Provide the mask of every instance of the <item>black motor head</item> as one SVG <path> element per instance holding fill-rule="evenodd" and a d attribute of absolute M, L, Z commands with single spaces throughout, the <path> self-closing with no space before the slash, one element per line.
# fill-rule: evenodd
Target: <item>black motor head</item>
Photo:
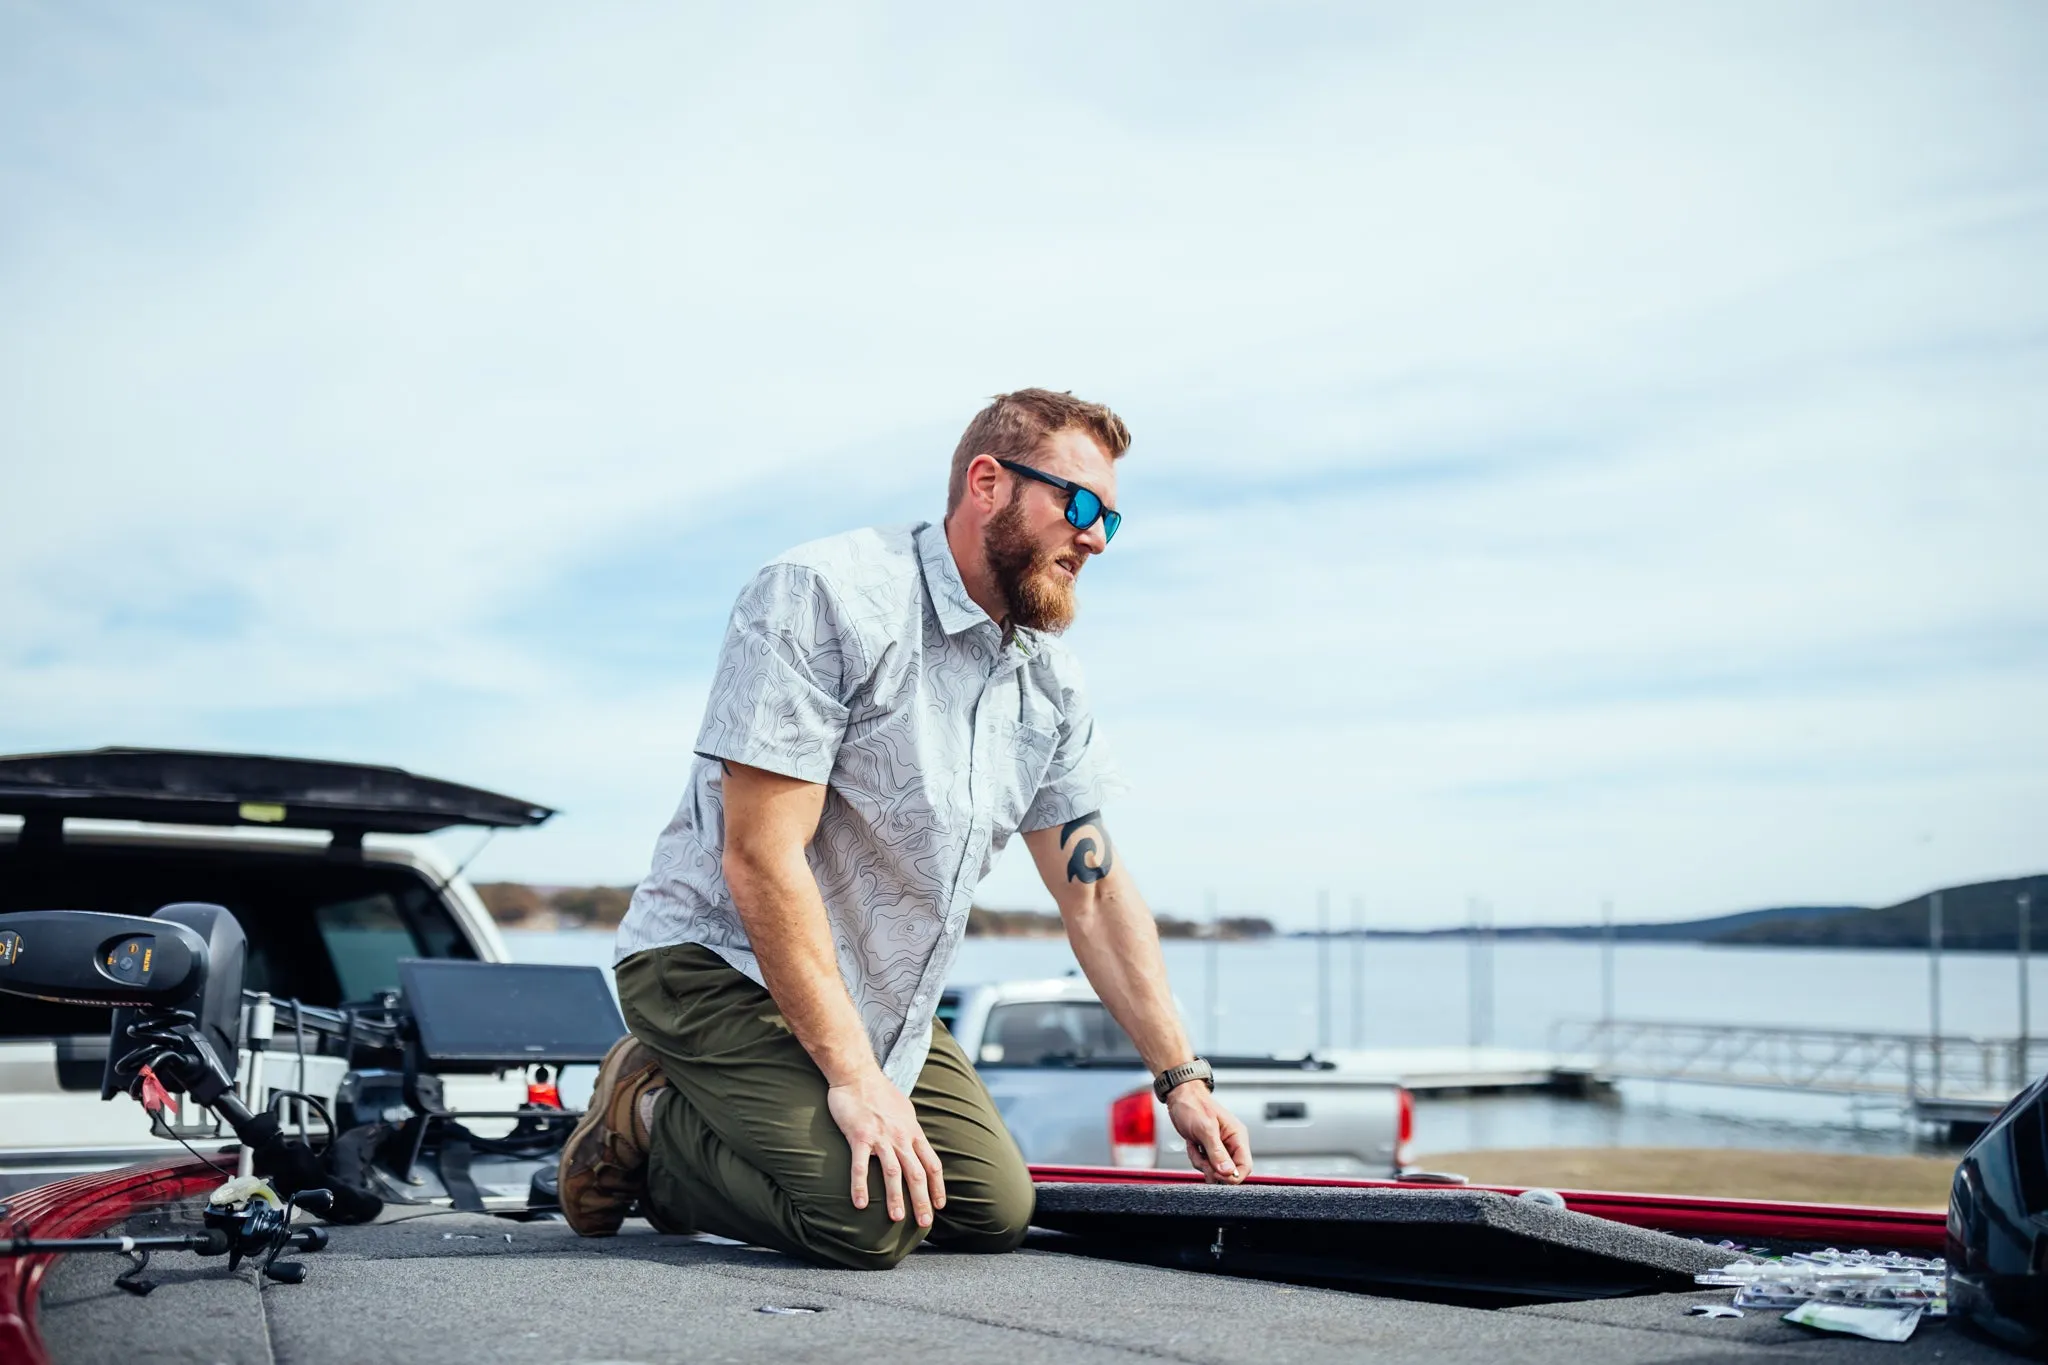
<path fill-rule="evenodd" d="M 211 964 L 208 940 L 184 923 L 89 911 L 50 910 L 0 914 L 0 992 L 86 1006 L 190 1008 L 207 984 Z"/>
<path fill-rule="evenodd" d="M 1948 1215 L 1946 1256 L 1950 1274 L 1950 1309 L 2007 1342 L 2038 1353 L 2048 1344 L 2048 1076 L 2014 1099 L 1966 1152 L 1952 1184 Z"/>

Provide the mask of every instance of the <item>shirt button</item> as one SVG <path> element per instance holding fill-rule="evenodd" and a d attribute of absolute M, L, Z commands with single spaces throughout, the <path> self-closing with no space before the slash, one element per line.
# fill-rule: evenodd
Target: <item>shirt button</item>
<path fill-rule="evenodd" d="M 913 1004 L 921 1004 L 925 1001 L 926 997 L 925 993 L 921 992 L 914 995 Z"/>

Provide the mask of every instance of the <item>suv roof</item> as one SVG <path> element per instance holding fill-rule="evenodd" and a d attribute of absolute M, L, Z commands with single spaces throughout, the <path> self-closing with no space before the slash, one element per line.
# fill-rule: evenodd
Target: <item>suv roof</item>
<path fill-rule="evenodd" d="M 31 825 L 73 818 L 128 820 L 191 825 L 242 825 L 328 830 L 360 838 L 363 833 L 422 834 L 462 824 L 504 828 L 540 825 L 556 812 L 549 807 L 388 767 L 275 756 L 109 746 L 98 750 L 0 757 L 0 814 L 22 815 Z"/>

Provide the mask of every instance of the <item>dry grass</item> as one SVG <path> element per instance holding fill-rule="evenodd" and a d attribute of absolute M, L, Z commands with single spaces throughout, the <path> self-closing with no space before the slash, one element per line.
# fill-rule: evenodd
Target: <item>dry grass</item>
<path fill-rule="evenodd" d="M 1427 1169 L 1460 1172 L 1477 1183 L 1714 1196 L 1934 1209 L 1945 1208 L 1955 1161 L 1936 1157 L 1673 1148 L 1541 1148 L 1442 1153 L 1418 1157 L 1414 1163 Z"/>

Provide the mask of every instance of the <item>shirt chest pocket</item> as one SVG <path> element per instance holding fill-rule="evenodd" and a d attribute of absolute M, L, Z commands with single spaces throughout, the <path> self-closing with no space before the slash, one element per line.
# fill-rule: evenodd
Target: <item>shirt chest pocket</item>
<path fill-rule="evenodd" d="M 1003 838 L 1018 830 L 1046 777 L 1058 740 L 1055 731 L 1028 724 L 1002 726 L 992 738 L 990 770 L 992 790 L 992 832 Z"/>

